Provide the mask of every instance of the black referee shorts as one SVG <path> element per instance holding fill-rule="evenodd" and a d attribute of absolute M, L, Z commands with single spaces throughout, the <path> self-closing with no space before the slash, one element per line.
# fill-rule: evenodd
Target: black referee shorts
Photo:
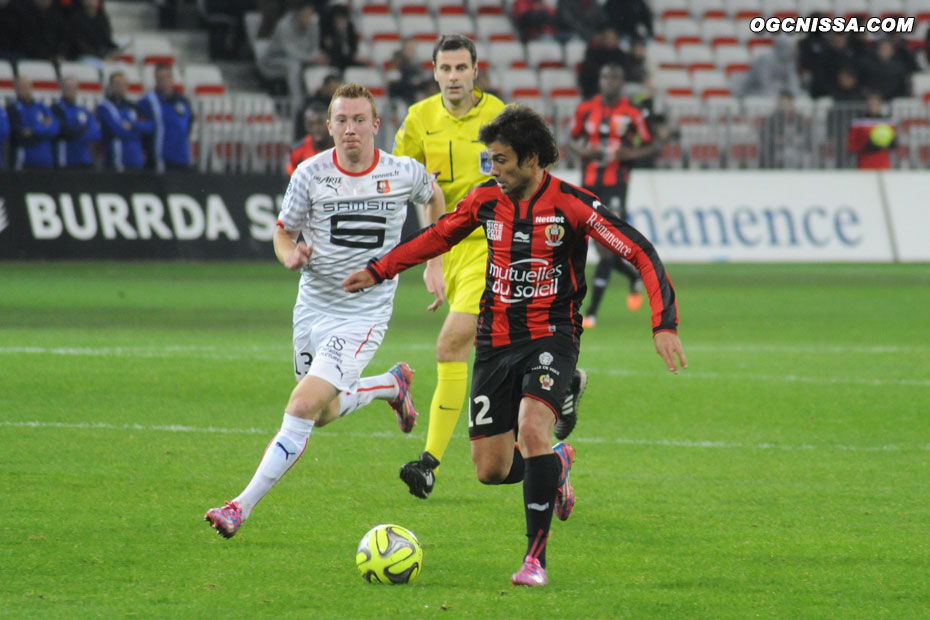
<path fill-rule="evenodd" d="M 572 377 L 578 358 L 578 347 L 570 338 L 557 334 L 552 336 L 531 341 L 524 344 L 508 346 L 495 351 L 477 352 L 474 364 L 469 409 L 469 435 L 472 440 L 517 430 L 520 400 L 525 396 L 541 401 L 548 405 L 558 420 L 565 397 L 570 389 Z"/>

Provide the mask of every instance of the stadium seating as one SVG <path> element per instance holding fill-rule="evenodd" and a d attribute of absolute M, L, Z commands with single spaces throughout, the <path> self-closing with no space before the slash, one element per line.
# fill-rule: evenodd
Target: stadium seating
<path fill-rule="evenodd" d="M 918 22 L 930 22 L 930 6 L 923 0 L 905 0 L 904 14 L 910 16 L 914 16 Z"/>
<path fill-rule="evenodd" d="M 473 39 L 477 38 L 475 23 L 471 16 L 463 14 L 441 14 L 437 17 L 436 24 L 437 30 L 439 34 L 455 33 L 461 34 Z"/>
<path fill-rule="evenodd" d="M 351 66 L 346 68 L 343 77 L 343 82 L 355 82 L 366 86 L 371 93 L 376 98 L 380 98 L 386 96 L 386 84 L 383 71 L 375 68 L 365 67 Z"/>
<path fill-rule="evenodd" d="M 0 101 L 12 98 L 15 92 L 15 73 L 12 65 L 6 59 L 0 59 Z"/>
<path fill-rule="evenodd" d="M 564 66 L 564 55 L 562 46 L 559 42 L 549 39 L 531 40 L 526 45 L 526 51 L 527 63 L 530 68 L 540 69 L 550 67 L 560 67 Z"/>
<path fill-rule="evenodd" d="M 566 68 L 547 68 L 539 71 L 539 84 L 542 94 L 546 97 L 553 100 L 560 97 L 579 98 L 579 91 L 577 81 L 577 76 L 574 70 Z"/>
<path fill-rule="evenodd" d="M 175 62 L 175 53 L 169 40 L 165 37 L 152 35 L 140 35 L 133 38 L 132 49 L 136 62 L 146 65 L 168 64 L 173 65 Z"/>
<path fill-rule="evenodd" d="M 696 19 L 726 21 L 727 13 L 726 0 L 691 0 L 690 4 L 692 17 Z"/>
<path fill-rule="evenodd" d="M 692 73 L 699 70 L 716 69 L 716 60 L 712 49 L 707 45 L 702 42 L 700 43 L 692 43 L 682 44 L 677 51 L 682 63 L 687 70 Z"/>
<path fill-rule="evenodd" d="M 395 17 L 389 14 L 375 14 L 363 13 L 357 20 L 355 25 L 361 38 L 372 42 L 382 40 L 400 41 L 399 26 Z"/>
<path fill-rule="evenodd" d="M 526 98 L 541 97 L 541 92 L 539 82 L 535 71 L 528 69 L 521 69 L 503 68 L 496 71 L 497 80 L 492 80 L 503 90 L 505 99 Z"/>
<path fill-rule="evenodd" d="M 54 65 L 49 61 L 41 60 L 22 60 L 17 63 L 17 75 L 26 77 L 31 80 L 34 95 L 38 100 L 50 101 L 58 97 L 60 90 L 60 86 L 56 69 Z"/>
<path fill-rule="evenodd" d="M 476 33 L 479 40 L 486 41 L 516 40 L 513 26 L 508 17 L 501 14 L 478 14 L 475 20 L 476 29 Z"/>
<path fill-rule="evenodd" d="M 406 38 L 411 37 L 419 41 L 435 41 L 438 37 L 438 31 L 436 22 L 433 17 L 427 14 L 407 14 L 400 16 L 398 20 L 399 34 L 401 38 Z"/>
<path fill-rule="evenodd" d="M 920 72 L 922 73 L 917 73 L 912 76 L 912 91 L 914 96 L 926 103 L 930 101 L 930 72 Z"/>
<path fill-rule="evenodd" d="M 491 41 L 487 43 L 487 52 L 492 68 L 498 69 L 509 68 L 525 68 L 527 64 L 524 46 L 520 43 L 514 40 L 507 41 Z"/>
<path fill-rule="evenodd" d="M 836 15 L 848 18 L 862 14 L 868 15 L 870 10 L 869 4 L 869 0 L 841 0 L 840 2 L 836 2 L 834 6 Z"/>
<path fill-rule="evenodd" d="M 583 61 L 586 52 L 587 44 L 585 41 L 578 39 L 570 39 L 564 43 L 564 57 L 566 66 L 572 69 L 577 70 Z"/>
<path fill-rule="evenodd" d="M 223 82 L 222 75 L 218 67 L 215 65 L 207 63 L 188 63 L 184 69 L 184 74 L 185 92 L 190 96 L 209 96 L 222 95 L 226 93 L 226 88 Z"/>
<path fill-rule="evenodd" d="M 94 66 L 87 63 L 79 62 L 62 62 L 59 66 L 59 74 L 61 78 L 72 77 L 77 80 L 80 95 L 96 102 L 103 96 L 103 87 L 99 70 Z"/>

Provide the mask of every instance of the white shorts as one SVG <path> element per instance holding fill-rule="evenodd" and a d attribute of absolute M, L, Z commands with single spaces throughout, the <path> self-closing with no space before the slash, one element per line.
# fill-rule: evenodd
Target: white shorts
<path fill-rule="evenodd" d="M 350 319 L 335 318 L 310 314 L 298 306 L 294 313 L 294 332 L 293 337 L 295 377 L 297 381 L 309 374 L 327 381 L 342 392 L 352 390 L 383 340 L 388 325 Z"/>

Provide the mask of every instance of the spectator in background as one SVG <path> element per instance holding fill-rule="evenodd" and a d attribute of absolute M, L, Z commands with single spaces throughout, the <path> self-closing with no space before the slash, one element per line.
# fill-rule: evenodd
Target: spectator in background
<path fill-rule="evenodd" d="M 334 143 L 327 126 L 328 112 L 327 107 L 317 104 L 313 104 L 304 111 L 303 127 L 307 135 L 292 148 L 287 166 L 287 174 L 291 176 L 301 162 L 320 152 L 333 147 Z"/>
<path fill-rule="evenodd" d="M 810 119 L 797 112 L 794 102 L 794 92 L 785 89 L 778 96 L 776 111 L 766 118 L 760 129 L 760 168 L 795 169 L 806 168 L 810 163 L 810 155 L 813 151 L 813 133 Z"/>
<path fill-rule="evenodd" d="M 68 42 L 68 34 L 61 9 L 53 4 L 53 0 L 20 0 L 18 15 L 18 22 L 15 26 L 19 32 L 20 51 L 23 58 L 49 60 L 55 60 L 66 55 Z"/>
<path fill-rule="evenodd" d="M 649 72 L 647 66 L 648 60 L 645 40 L 637 38 L 630 41 L 630 50 L 627 56 L 628 64 L 624 68 L 626 81 L 635 84 L 643 84 L 646 80 Z"/>
<path fill-rule="evenodd" d="M 589 41 L 594 38 L 597 32 L 607 21 L 607 16 L 598 0 L 558 0 L 556 8 L 556 21 L 559 31 L 559 38 L 565 40 L 573 38 L 580 38 L 585 41 Z"/>
<path fill-rule="evenodd" d="M 19 56 L 21 48 L 20 39 L 20 22 L 18 2 L 14 0 L 0 0 L 0 59 L 14 60 Z"/>
<path fill-rule="evenodd" d="M 74 59 L 100 60 L 108 56 L 118 48 L 112 38 L 112 31 L 109 19 L 99 0 L 80 0 L 80 6 L 73 10 L 68 22 L 69 41 L 68 56 Z"/>
<path fill-rule="evenodd" d="M 3 169 L 3 161 L 4 145 L 10 134 L 10 128 L 8 116 L 3 106 L 0 106 L 0 169 Z"/>
<path fill-rule="evenodd" d="M 191 163 L 189 137 L 193 118 L 192 109 L 188 100 L 176 89 L 171 65 L 161 64 L 155 68 L 155 88 L 139 102 L 139 109 L 142 116 L 152 120 L 154 132 L 145 138 L 144 142 L 149 165 L 154 167 L 159 174 L 167 170 L 189 170 Z"/>
<path fill-rule="evenodd" d="M 865 98 L 865 92 L 860 81 L 859 74 L 856 66 L 851 64 L 844 64 L 839 69 L 836 75 L 834 87 L 827 93 L 836 101 L 852 102 L 861 101 Z"/>
<path fill-rule="evenodd" d="M 601 70 L 599 82 L 599 94 L 589 100 L 581 102 L 576 109 L 571 130 L 572 141 L 570 148 L 581 160 L 583 173 L 582 179 L 583 187 L 600 198 L 606 208 L 625 223 L 627 216 L 627 194 L 632 160 L 656 155 L 659 150 L 648 129 L 643 113 L 623 95 L 624 74 L 621 65 L 607 64 Z M 597 248 L 601 259 L 595 270 L 590 304 L 584 308 L 585 316 L 582 325 L 587 329 L 596 326 L 596 316 L 613 270 L 617 270 L 629 280 L 628 308 L 634 312 L 642 306 L 642 280 L 636 267 L 611 252 Z"/>
<path fill-rule="evenodd" d="M 799 75 L 803 88 L 809 92 L 811 96 L 815 96 L 811 89 L 814 69 L 819 66 L 826 51 L 827 45 L 825 34 L 819 31 L 815 31 L 806 35 L 798 44 L 797 57 Z M 817 20 L 827 16 L 824 12 L 812 12 L 810 18 Z"/>
<path fill-rule="evenodd" d="M 332 73 L 325 76 L 320 86 L 316 88 L 314 92 L 305 99 L 294 119 L 294 141 L 302 139 L 306 134 L 304 126 L 305 113 L 307 109 L 313 106 L 322 106 L 328 110 L 329 105 L 335 92 L 342 83 L 340 75 L 336 73 Z"/>
<path fill-rule="evenodd" d="M 887 37 L 879 41 L 873 53 L 869 55 L 864 64 L 864 83 L 867 88 L 877 91 L 883 99 L 887 100 L 897 97 L 907 97 L 910 93 L 910 84 L 911 70 L 898 56 L 894 40 Z"/>
<path fill-rule="evenodd" d="M 354 25 L 351 21 L 347 7 L 343 5 L 330 6 L 324 25 L 321 31 L 321 48 L 328 58 L 330 66 L 338 67 L 343 72 L 347 66 L 364 64 L 357 58 L 358 42 L 358 35 Z"/>
<path fill-rule="evenodd" d="M 847 141 L 847 149 L 857 155 L 857 165 L 858 169 L 885 170 L 891 168 L 891 149 L 896 145 L 896 130 L 894 121 L 883 113 L 883 103 L 880 93 L 871 90 L 866 96 L 866 111 L 864 117 L 853 120 L 849 129 Z"/>
<path fill-rule="evenodd" d="M 555 12 L 552 7 L 543 0 L 514 0 L 512 8 L 512 17 L 520 38 L 523 43 L 543 37 L 554 37 L 557 30 L 557 22 Z"/>
<path fill-rule="evenodd" d="M 259 60 L 259 69 L 265 77 L 272 79 L 284 79 L 293 102 L 299 101 L 303 91 L 302 84 L 302 75 L 304 67 L 308 65 L 328 65 L 329 59 L 320 46 L 320 30 L 319 19 L 312 1 L 304 0 L 298 8 L 285 14 L 276 25 L 269 44 L 263 56 Z"/>
<path fill-rule="evenodd" d="M 838 85 L 838 76 L 841 66 L 852 66 L 857 73 L 860 63 L 860 59 L 849 43 L 848 34 L 840 32 L 831 32 L 826 34 L 823 49 L 811 59 L 813 64 L 809 67 L 810 73 L 809 92 L 811 97 L 816 98 L 824 96 L 832 96 Z"/>
<path fill-rule="evenodd" d="M 90 168 L 95 164 L 91 148 L 101 140 L 102 135 L 100 127 L 92 112 L 77 103 L 78 83 L 74 77 L 64 77 L 61 82 L 61 98 L 52 105 L 52 110 L 59 122 L 60 132 L 56 150 L 57 165 L 62 168 Z"/>
<path fill-rule="evenodd" d="M 579 72 L 578 80 L 582 98 L 588 99 L 596 95 L 598 91 L 599 78 L 602 67 L 608 64 L 615 64 L 620 66 L 624 71 L 628 70 L 632 62 L 630 56 L 621 49 L 617 32 L 612 26 L 604 26 L 589 43 L 582 63 Z"/>
<path fill-rule="evenodd" d="M 800 92 L 800 79 L 796 69 L 794 41 L 787 35 L 775 36 L 772 48 L 756 57 L 747 73 L 740 92 L 741 95 L 763 95 L 774 96 L 783 92 L 790 92 L 792 96 Z"/>
<path fill-rule="evenodd" d="M 154 123 L 140 115 L 137 105 L 127 99 L 128 80 L 123 72 L 115 71 L 109 78 L 106 97 L 97 107 L 97 115 L 102 128 L 106 155 L 107 168 L 121 172 L 127 169 L 142 169 L 145 163 L 142 141 L 144 136 L 150 135 L 154 129 Z"/>
<path fill-rule="evenodd" d="M 24 76 L 18 76 L 15 81 L 16 99 L 6 108 L 9 119 L 11 139 L 11 158 L 14 169 L 19 170 L 26 168 L 52 168 L 55 164 L 52 145 L 60 130 L 58 122 L 47 105 L 34 99 L 31 80 Z"/>
<path fill-rule="evenodd" d="M 654 36 L 652 12 L 646 0 L 607 0 L 604 6 L 604 10 L 607 15 L 608 24 L 613 27 L 620 37 L 627 40 L 638 39 L 650 39 Z"/>
<path fill-rule="evenodd" d="M 390 97 L 403 100 L 408 106 L 418 101 L 417 95 L 425 81 L 432 79 L 415 59 L 416 40 L 409 37 L 402 41 L 401 46 L 392 56 L 389 66 L 386 72 L 386 78 L 388 82 L 388 92 Z"/>

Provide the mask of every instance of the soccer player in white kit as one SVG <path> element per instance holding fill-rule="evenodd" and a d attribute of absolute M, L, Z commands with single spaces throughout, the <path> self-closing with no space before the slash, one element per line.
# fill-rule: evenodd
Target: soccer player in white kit
<path fill-rule="evenodd" d="M 396 245 L 400 238 L 408 200 L 419 206 L 444 212 L 444 197 L 422 164 L 408 157 L 397 157 L 373 147 L 380 122 L 372 95 L 364 86 L 352 83 L 341 86 L 332 97 L 327 124 L 336 146 L 302 162 L 289 181 L 274 237 L 275 254 L 286 268 L 302 272 L 294 316 L 294 358 L 297 383 L 286 407 L 282 427 L 269 444 L 251 481 L 241 494 L 223 506 L 208 510 L 205 517 L 223 538 L 232 538 L 260 500 L 303 454 L 313 428 L 322 426 L 377 399 L 387 400 L 396 413 L 402 432 L 411 432 L 417 416 L 410 390 L 413 371 L 402 361 L 382 375 L 367 377 L 360 376 L 382 342 L 392 311 L 397 281 L 359 293 L 345 293 L 341 283 L 349 275 Z"/>

